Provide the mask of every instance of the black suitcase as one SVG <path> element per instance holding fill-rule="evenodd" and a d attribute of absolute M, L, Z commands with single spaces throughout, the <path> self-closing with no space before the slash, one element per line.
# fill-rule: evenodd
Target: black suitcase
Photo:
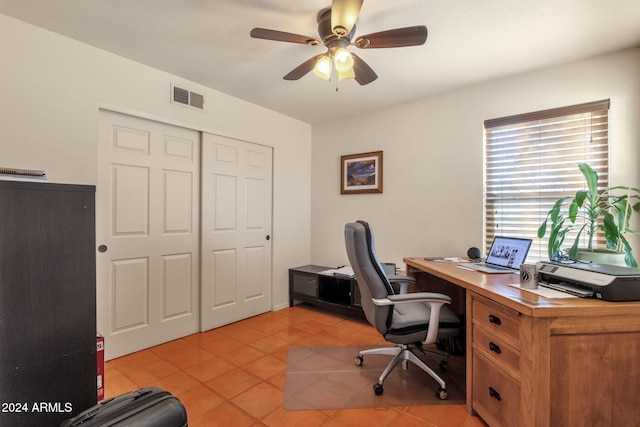
<path fill-rule="evenodd" d="M 98 426 L 103 427 L 143 426 L 148 427 L 188 427 L 186 410 L 180 401 L 170 393 L 154 387 L 149 387 L 126 393 L 104 401 L 63 422 L 59 427 L 94 427 Z"/>

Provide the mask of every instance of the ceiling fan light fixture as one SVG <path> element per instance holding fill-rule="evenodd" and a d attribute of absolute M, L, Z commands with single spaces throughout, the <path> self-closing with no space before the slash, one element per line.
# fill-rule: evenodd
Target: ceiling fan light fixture
<path fill-rule="evenodd" d="M 342 47 L 337 49 L 334 55 L 334 59 L 336 71 L 340 73 L 341 72 L 345 73 L 353 69 L 354 60 L 352 55 L 346 48 Z"/>
<path fill-rule="evenodd" d="M 329 80 L 331 75 L 332 68 L 332 64 L 331 57 L 325 54 L 320 57 L 316 63 L 313 70 L 314 75 L 324 80 Z"/>
<path fill-rule="evenodd" d="M 353 69 L 353 68 L 350 69 L 342 71 L 336 69 L 338 78 L 338 81 L 353 79 L 355 78 L 355 73 Z"/>

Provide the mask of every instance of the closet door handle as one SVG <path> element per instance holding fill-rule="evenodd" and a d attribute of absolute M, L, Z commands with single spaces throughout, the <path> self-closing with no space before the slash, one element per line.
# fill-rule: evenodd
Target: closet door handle
<path fill-rule="evenodd" d="M 266 238 L 267 241 L 271 240 L 270 239 L 270 235 L 267 235 Z"/>
<path fill-rule="evenodd" d="M 98 252 L 103 253 L 107 251 L 108 249 L 106 245 L 101 245 L 99 246 L 98 247 Z"/>
<path fill-rule="evenodd" d="M 501 401 L 501 397 L 499 393 L 492 387 L 489 387 L 489 392 L 490 396 L 498 401 Z"/>

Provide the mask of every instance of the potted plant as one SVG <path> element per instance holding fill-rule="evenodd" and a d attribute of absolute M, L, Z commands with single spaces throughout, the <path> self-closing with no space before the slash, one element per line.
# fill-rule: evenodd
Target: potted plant
<path fill-rule="evenodd" d="M 546 233 L 547 227 L 550 220 L 548 250 L 550 260 L 560 249 L 568 232 L 577 228 L 577 235 L 568 253 L 569 257 L 578 260 L 579 242 L 583 232 L 587 233 L 587 250 L 594 251 L 593 244 L 594 236 L 598 230 L 603 230 L 606 239 L 607 249 L 624 253 L 625 264 L 629 267 L 637 268 L 637 263 L 632 253 L 632 248 L 624 235 L 628 232 L 638 234 L 637 230 L 630 229 L 629 224 L 632 213 L 640 211 L 640 189 L 623 186 L 610 187 L 598 192 L 597 184 L 598 176 L 595 170 L 585 163 L 579 163 L 578 166 L 586 181 L 587 189 L 577 191 L 574 197 L 564 197 L 557 200 L 538 229 L 538 237 L 542 238 Z"/>

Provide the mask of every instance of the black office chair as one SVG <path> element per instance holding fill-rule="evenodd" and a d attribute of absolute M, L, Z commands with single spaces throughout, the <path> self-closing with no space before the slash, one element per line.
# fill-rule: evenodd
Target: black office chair
<path fill-rule="evenodd" d="M 369 323 L 376 328 L 381 335 L 396 346 L 361 351 L 355 358 L 355 364 L 362 365 L 365 355 L 374 354 L 390 355 L 394 357 L 373 386 L 376 395 L 383 395 L 383 381 L 401 361 L 405 370 L 409 360 L 426 372 L 438 382 L 440 387 L 436 391 L 436 396 L 444 401 L 448 396 L 445 382 L 415 354 L 416 350 L 422 352 L 423 345 L 434 344 L 438 339 L 458 335 L 460 328 L 460 320 L 445 304 L 452 302 L 449 296 L 437 293 L 406 293 L 406 287 L 402 288 L 405 293 L 395 294 L 389 280 L 385 274 L 375 252 L 374 236 L 368 224 L 363 221 L 345 224 L 345 241 L 347 254 L 361 294 L 361 304 L 365 315 Z"/>

